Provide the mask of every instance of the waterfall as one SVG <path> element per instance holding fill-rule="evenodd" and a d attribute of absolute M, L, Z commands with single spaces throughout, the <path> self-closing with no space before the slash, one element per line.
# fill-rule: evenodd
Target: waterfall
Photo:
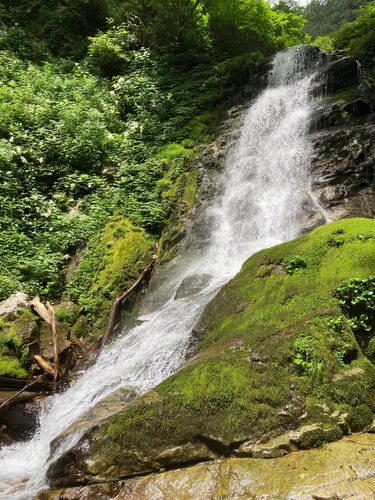
<path fill-rule="evenodd" d="M 94 366 L 84 373 L 65 394 L 52 396 L 46 400 L 37 435 L 29 442 L 16 443 L 0 450 L 0 498 L 4 500 L 32 500 L 39 489 L 45 485 L 45 473 L 50 461 L 74 444 L 82 436 L 78 432 L 70 436 L 55 453 L 54 457 L 50 457 L 50 442 L 105 396 L 121 386 L 129 386 L 142 393 L 152 388 L 177 370 L 183 364 L 189 342 L 189 336 L 205 306 L 225 283 L 239 271 L 243 262 L 256 251 L 295 238 L 301 233 L 300 221 L 304 193 L 309 191 L 307 151 L 307 136 L 309 125 L 309 94 L 318 62 L 317 49 L 307 46 L 297 46 L 275 56 L 270 74 L 268 88 L 261 93 L 246 114 L 240 137 L 228 155 L 221 183 L 224 188 L 205 212 L 205 220 L 210 221 L 209 244 L 190 251 L 188 258 L 183 257 L 163 285 L 163 304 L 155 311 L 146 310 L 140 317 L 139 325 L 119 337 L 104 349 Z"/>

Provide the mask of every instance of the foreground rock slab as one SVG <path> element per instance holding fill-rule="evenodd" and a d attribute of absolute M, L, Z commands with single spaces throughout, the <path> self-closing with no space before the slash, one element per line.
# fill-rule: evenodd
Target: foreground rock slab
<path fill-rule="evenodd" d="M 217 500 L 226 498 L 246 500 L 257 498 L 267 499 L 308 500 L 338 500 L 346 498 L 371 499 L 375 498 L 375 435 L 371 434 L 358 433 L 319 448 L 291 453 L 283 457 L 266 460 L 243 458 L 232 458 L 204 463 L 189 467 L 117 482 L 80 487 L 50 490 L 39 494 L 36 500 L 92 500 L 98 498 L 105 500 Z"/>

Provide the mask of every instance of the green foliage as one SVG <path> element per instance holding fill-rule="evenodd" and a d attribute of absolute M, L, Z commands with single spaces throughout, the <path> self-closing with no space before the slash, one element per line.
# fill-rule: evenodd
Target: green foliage
<path fill-rule="evenodd" d="M 365 6 L 367 0 L 330 0 L 326 1 L 320 0 L 311 0 L 304 9 L 304 16 L 307 22 L 303 29 L 307 33 L 312 36 L 313 41 L 318 37 L 323 37 L 341 28 L 344 23 L 352 22 L 359 16 L 358 9 Z"/>
<path fill-rule="evenodd" d="M 337 31 L 315 40 L 315 44 L 324 50 L 339 50 L 360 60 L 363 64 L 367 75 L 372 84 L 375 76 L 375 63 L 375 6 L 371 3 L 358 12 L 359 17 L 353 21 L 346 24 Z"/>
<path fill-rule="evenodd" d="M 354 278 L 346 284 L 336 289 L 336 294 L 339 299 L 340 303 L 348 313 L 350 318 L 349 323 L 354 329 L 361 331 L 370 332 L 374 323 L 375 317 L 374 313 L 375 305 L 375 275 L 371 275 L 361 279 Z M 366 312 L 361 311 L 366 310 Z"/>
<path fill-rule="evenodd" d="M 308 336 L 299 336 L 295 341 L 294 345 L 294 349 L 297 353 L 295 359 L 292 360 L 297 366 L 301 368 L 304 373 L 305 371 L 311 380 L 322 380 L 324 372 L 326 368 L 326 362 L 321 360 L 315 356 L 313 356 L 314 350 L 313 346 L 314 340 L 311 336 L 307 335 Z"/>
<path fill-rule="evenodd" d="M 18 287 L 18 280 L 15 278 L 10 274 L 8 274 L 5 270 L 5 273 L 0 273 L 0 300 L 3 300 L 10 296 L 13 293 L 17 291 Z"/>
<path fill-rule="evenodd" d="M 327 322 L 327 326 L 331 328 L 336 331 L 341 331 L 343 324 L 343 320 L 342 316 L 339 316 L 339 317 L 332 319 Z"/>
<path fill-rule="evenodd" d="M 287 264 L 285 268 L 288 273 L 289 274 L 293 274 L 297 273 L 300 269 L 302 269 L 306 268 L 306 263 L 304 259 L 300 256 L 296 255 L 288 259 Z"/>
<path fill-rule="evenodd" d="M 110 76 L 118 74 L 129 66 L 134 58 L 134 52 L 129 50 L 136 45 L 136 38 L 134 34 L 129 33 L 125 25 L 122 24 L 111 29 L 104 33 L 100 33 L 94 37 L 89 37 L 90 43 L 88 50 L 88 61 L 94 68 L 97 66 L 101 73 Z"/>
<path fill-rule="evenodd" d="M 113 14 L 114 9 L 116 3 L 109 0 L 40 0 L 36 2 L 32 0 L 19 0 L 15 2 L 11 0 L 3 0 L 0 6 L 0 24 L 2 28 L 0 36 L 0 49 L 11 49 L 23 57 L 35 60 L 45 60 L 53 56 L 71 56 L 78 58 L 83 56 L 87 47 L 87 36 L 95 34 L 98 29 L 104 29 L 106 25 L 106 18 Z"/>
<path fill-rule="evenodd" d="M 293 11 L 286 12 L 277 8 L 271 9 L 267 3 L 253 0 L 244 0 L 236 1 L 218 0 L 210 4 L 209 13 L 209 26 L 212 33 L 213 43 L 220 48 L 237 53 L 260 50 L 264 54 L 270 54 L 277 50 L 281 50 L 296 44 L 305 43 L 310 39 L 302 31 L 304 21 L 301 15 L 297 15 Z"/>

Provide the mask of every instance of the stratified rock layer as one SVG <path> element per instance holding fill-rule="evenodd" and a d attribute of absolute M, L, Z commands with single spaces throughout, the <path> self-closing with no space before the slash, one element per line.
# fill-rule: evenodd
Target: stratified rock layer
<path fill-rule="evenodd" d="M 373 499 L 375 490 L 375 434 L 354 434 L 349 437 L 316 449 L 296 452 L 283 457 L 268 460 L 241 458 L 223 459 L 190 467 L 123 481 L 90 486 L 51 490 L 46 493 L 40 493 L 37 500 L 92 500 L 97 499 L 110 500 L 221 500 L 225 498 L 251 500 L 256 498 L 292 500 L 340 500 L 346 498 Z"/>

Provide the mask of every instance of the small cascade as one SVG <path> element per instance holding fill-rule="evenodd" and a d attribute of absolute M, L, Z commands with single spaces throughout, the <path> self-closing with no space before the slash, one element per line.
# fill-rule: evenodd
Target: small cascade
<path fill-rule="evenodd" d="M 303 213 L 303 202 L 309 189 L 308 162 L 307 157 L 310 108 L 309 102 L 315 71 L 320 62 L 320 52 L 311 46 L 298 46 L 275 56 L 268 87 L 259 97 L 246 114 L 240 138 L 228 157 L 226 170 L 221 180 L 224 190 L 206 211 L 205 216 L 211 227 L 208 245 L 189 255 L 189 259 L 180 258 L 181 263 L 163 285 L 164 299 L 157 311 L 145 313 L 139 320 L 141 324 L 119 337 L 104 349 L 94 366 L 84 373 L 65 394 L 52 396 L 45 403 L 45 410 L 40 420 L 40 430 L 31 442 L 17 443 L 0 451 L 0 499 L 5 500 L 32 500 L 39 489 L 45 485 L 45 473 L 49 463 L 75 443 L 81 436 L 80 432 L 73 433 L 50 457 L 50 442 L 70 426 L 85 412 L 114 390 L 124 385 L 132 387 L 141 393 L 147 391 L 175 372 L 183 364 L 189 343 L 189 336 L 205 306 L 225 283 L 239 271 L 244 261 L 256 251 L 300 236 Z"/>

